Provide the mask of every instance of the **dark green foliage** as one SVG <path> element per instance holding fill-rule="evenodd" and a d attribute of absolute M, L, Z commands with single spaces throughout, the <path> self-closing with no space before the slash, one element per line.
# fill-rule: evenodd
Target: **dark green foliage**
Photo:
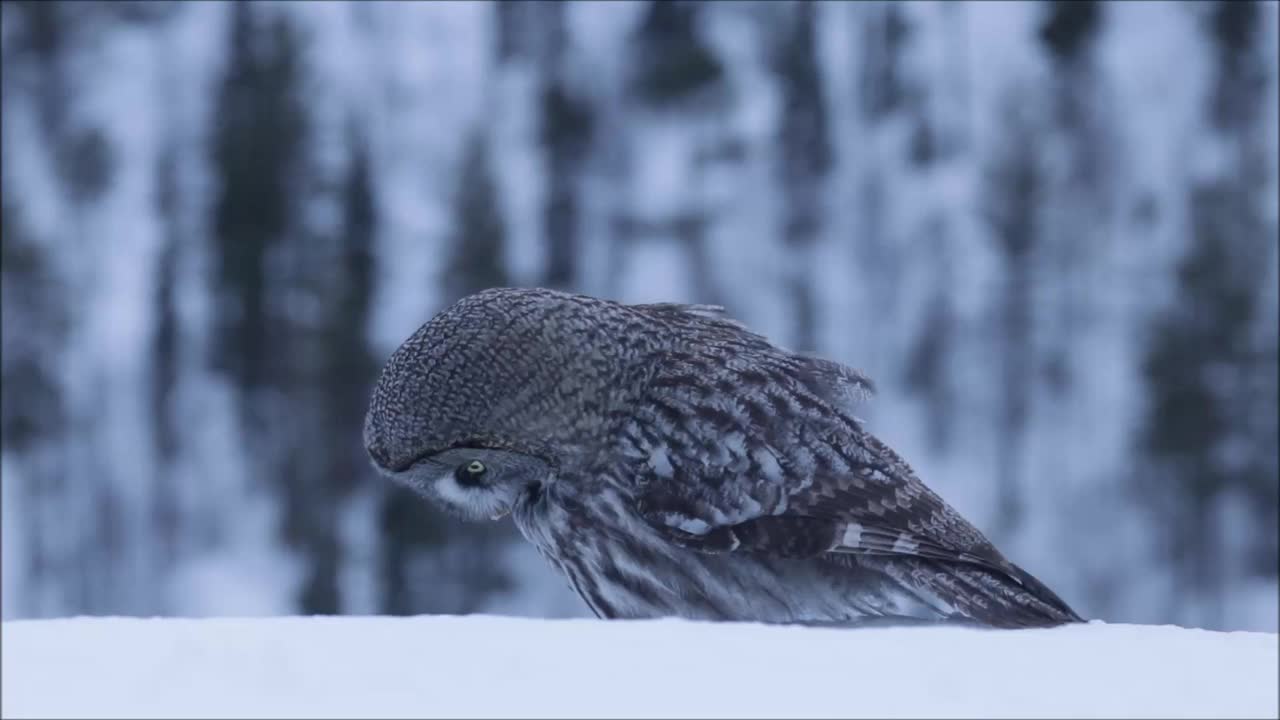
<path fill-rule="evenodd" d="M 302 181 L 308 147 L 307 119 L 300 95 L 303 61 L 298 34 L 285 15 L 240 2 L 232 10 L 229 62 L 216 109 L 212 164 L 219 182 L 213 209 L 216 275 L 215 366 L 233 381 L 251 456 L 250 470 L 282 497 L 283 538 L 305 561 L 298 608 L 306 614 L 332 614 L 342 609 L 337 582 L 340 560 L 337 508 L 365 468 L 359 441 L 363 401 L 375 370 L 363 336 L 371 286 L 373 214 L 367 157 L 363 148 L 356 149 L 345 188 L 342 227 L 310 231 L 301 224 L 297 210 L 316 184 Z M 287 310 L 286 296 L 304 300 L 316 312 L 302 315 Z"/>
<path fill-rule="evenodd" d="M 380 546 L 378 576 L 381 585 L 379 613 L 391 615 L 412 615 L 427 612 L 430 604 L 431 589 L 418 583 L 412 570 L 415 560 L 423 550 L 438 549 L 446 540 L 448 520 L 426 504 L 421 497 L 408 488 L 392 486 L 386 488 L 377 520 Z"/>
<path fill-rule="evenodd" d="M 1153 463 L 1141 485 L 1147 494 L 1163 499 L 1152 507 L 1166 533 L 1166 550 L 1184 590 L 1209 598 L 1211 610 L 1220 601 L 1227 573 L 1243 565 L 1262 576 L 1274 578 L 1280 559 L 1274 534 L 1280 502 L 1280 462 L 1277 458 L 1277 349 L 1273 313 L 1266 313 L 1266 283 L 1275 281 L 1267 269 L 1275 263 L 1276 228 L 1267 221 L 1263 203 L 1275 203 L 1254 191 L 1266 174 L 1264 150 L 1259 145 L 1266 131 L 1257 83 L 1265 80 L 1269 62 L 1256 43 L 1256 8 L 1245 2 L 1216 3 L 1205 29 L 1218 58 L 1213 101 L 1205 112 L 1222 132 L 1236 164 L 1218 178 L 1202 182 L 1190 195 L 1191 242 L 1177 269 L 1177 291 L 1173 304 L 1154 320 L 1142 368 L 1148 387 L 1148 402 L 1139 445 Z M 1227 496 L 1242 498 L 1255 515 L 1256 526 L 1272 531 L 1251 533 L 1250 558 L 1227 558 L 1220 544 L 1216 507 Z"/>
<path fill-rule="evenodd" d="M 541 89 L 539 98 L 540 140 L 545 153 L 547 198 L 543 218 L 543 226 L 547 257 L 541 284 L 551 288 L 572 289 L 578 280 L 579 239 L 579 178 L 592 146 L 596 120 L 590 100 L 570 85 L 568 78 L 572 65 L 566 50 L 566 5 L 560 2 L 540 2 L 529 6 L 532 15 L 526 33 L 543 51 L 534 55 L 540 71 Z"/>
<path fill-rule="evenodd" d="M 381 612 L 396 615 L 427 613 L 464 613 L 477 611 L 489 594 L 511 588 L 511 581 L 498 555 L 512 538 L 512 525 L 467 523 L 441 514 L 415 493 L 400 487 L 386 487 L 378 520 L 382 542 L 380 565 L 382 587 Z M 462 158 L 454 198 L 452 235 L 448 243 L 449 257 L 440 279 L 444 304 L 486 288 L 508 286 L 511 281 L 505 265 L 505 228 L 490 165 L 487 137 L 479 129 L 470 136 Z M 466 563 L 456 564 L 459 555 L 449 550 L 465 548 Z"/>
<path fill-rule="evenodd" d="M 5 20 L 21 24 L 21 32 L 14 34 L 12 43 L 6 43 L 6 60 L 28 55 L 32 57 L 39 63 L 50 63 L 60 56 L 70 39 L 68 35 L 77 26 L 74 21 L 75 13 L 84 11 L 84 4 L 51 0 L 7 0 L 3 3 Z"/>
<path fill-rule="evenodd" d="M 156 211 L 164 226 L 164 235 L 157 271 L 157 279 L 154 297 L 157 316 L 152 348 L 154 360 L 151 374 L 152 392 L 152 411 L 156 424 L 157 452 L 163 462 L 172 458 L 176 451 L 177 434 L 169 404 L 171 395 L 177 380 L 178 323 L 176 315 L 176 267 L 179 244 L 182 240 L 179 227 L 176 179 L 176 159 L 174 149 L 170 146 L 163 151 L 157 165 Z"/>
<path fill-rule="evenodd" d="M 365 331 L 370 311 L 374 280 L 374 245 L 377 229 L 368 149 L 362 142 L 356 142 L 344 194 L 344 233 L 341 263 L 347 278 L 338 300 L 330 343 L 338 351 L 331 360 L 329 374 L 333 380 L 343 380 L 348 384 L 361 378 L 369 379 L 378 366 L 367 350 Z M 362 397 L 346 409 L 356 409 L 355 413 L 343 412 L 344 416 L 358 416 L 366 400 Z"/>
<path fill-rule="evenodd" d="M 168 20 L 181 9 L 183 3 L 176 0 L 95 0 L 95 4 L 100 5 L 103 12 L 109 13 L 120 22 L 136 25 L 144 25 Z"/>
<path fill-rule="evenodd" d="M 1048 5 L 1045 18 L 1040 29 L 1040 38 L 1055 59 L 1062 62 L 1071 62 L 1086 55 L 1090 44 L 1096 37 L 1102 23 L 1102 11 L 1101 4 L 1092 0 L 1056 0 Z"/>
<path fill-rule="evenodd" d="M 4 82 L 30 83 L 37 97 L 46 126 L 45 131 L 55 137 L 65 130 L 66 95 L 70 91 L 71 77 L 61 66 L 71 49 L 95 42 L 108 30 L 125 25 L 140 26 L 162 22 L 174 14 L 183 4 L 178 2 L 145 0 L 3 0 L 3 23 L 19 25 L 19 31 L 7 33 L 3 50 Z"/>
<path fill-rule="evenodd" d="M 1037 212 L 1043 204 L 1045 181 L 1037 140 L 1039 129 L 1034 116 L 1026 108 L 1026 95 L 1012 90 L 1003 103 L 1008 109 L 1001 153 L 994 160 L 986 176 L 982 209 L 1003 264 L 1003 285 L 994 324 L 997 358 L 995 387 L 999 388 L 997 431 L 997 506 L 995 536 L 1008 538 L 1021 524 L 1024 491 L 1021 476 L 1035 383 L 1034 373 L 1035 351 L 1032 342 L 1034 289 L 1037 283 L 1037 257 L 1043 240 Z"/>
<path fill-rule="evenodd" d="M 938 452 L 949 449 L 955 418 L 957 401 L 948 366 L 957 341 L 955 310 L 944 294 L 940 283 L 928 302 L 921 329 L 913 343 L 903 370 L 903 381 L 909 389 L 922 395 L 927 403 L 928 411 L 926 415 L 927 437 L 931 450 Z"/>
<path fill-rule="evenodd" d="M 541 97 L 542 119 L 541 141 L 556 155 L 562 156 L 567 163 L 581 162 L 591 144 L 595 121 L 589 104 L 584 100 L 575 96 L 562 82 L 554 81 L 546 85 Z"/>
<path fill-rule="evenodd" d="M 1270 58 L 1265 56 L 1258 35 L 1260 12 L 1257 3 L 1250 0 L 1233 0 L 1216 3 L 1208 17 L 1206 30 L 1214 43 L 1218 72 L 1213 89 L 1210 115 L 1217 128 L 1229 132 L 1237 132 L 1256 122 L 1256 115 L 1263 108 L 1257 99 L 1264 92 L 1267 81 L 1268 67 L 1274 68 L 1276 61 L 1273 49 Z"/>
<path fill-rule="evenodd" d="M 65 425 L 59 380 L 55 375 L 56 365 L 48 360 L 56 355 L 68 322 L 62 304 L 66 293 L 45 251 L 30 235 L 19 212 L 19 207 L 6 191 L 0 218 L 0 286 L 3 290 L 3 352 L 0 356 L 0 384 L 4 388 L 0 400 L 0 443 L 6 451 L 21 452 L 34 443 L 54 439 Z"/>
<path fill-rule="evenodd" d="M 363 413 L 379 367 L 366 339 L 374 282 L 374 245 L 377 229 L 371 161 L 366 143 L 353 132 L 348 138 L 350 160 L 343 179 L 333 188 L 340 212 L 336 226 L 316 228 L 280 249 L 291 260 L 275 283 L 307 299 L 313 310 L 304 315 L 283 317 L 273 341 L 287 356 L 288 374 L 278 383 L 285 406 L 272 415 L 279 424 L 270 431 L 280 452 L 278 464 L 269 464 L 270 474 L 284 495 L 284 536 L 307 559 L 299 604 L 305 613 L 341 613 L 343 606 L 338 580 L 344 554 L 339 535 L 340 512 L 359 483 L 377 483 L 361 444 Z"/>
<path fill-rule="evenodd" d="M 377 228 L 369 154 L 366 145 L 361 140 L 352 140 L 352 158 L 344 185 L 341 240 L 332 270 L 336 275 L 320 332 L 322 361 L 318 385 L 324 392 L 323 416 L 331 423 L 330 436 L 343 441 L 330 444 L 324 470 L 328 485 L 340 496 L 352 489 L 359 478 L 372 475 L 360 440 L 366 404 L 379 367 L 366 339 L 366 331 L 369 324 L 374 286 L 374 246 Z"/>
<path fill-rule="evenodd" d="M 632 79 L 632 92 L 644 102 L 661 107 L 689 99 L 719 82 L 725 73 L 721 62 L 699 36 L 697 27 L 700 8 L 698 3 L 685 0 L 653 0 L 633 39 L 636 72 Z"/>
<path fill-rule="evenodd" d="M 337 580 L 342 561 L 338 509 L 344 506 L 358 482 L 377 483 L 361 443 L 364 410 L 379 367 L 366 339 L 374 282 L 374 244 L 378 229 L 369 149 L 363 139 L 352 131 L 347 139 L 351 158 L 340 188 L 341 224 L 330 233 L 322 230 L 304 245 L 296 245 L 294 251 L 303 255 L 296 264 L 304 270 L 295 279 L 300 289 L 312 294 L 319 312 L 309 323 L 297 318 L 291 324 L 294 387 L 290 393 L 289 414 L 297 428 L 291 440 L 294 451 L 282 476 L 286 481 L 286 531 L 292 534 L 291 541 L 307 554 L 307 573 L 302 590 L 301 605 L 307 612 L 336 613 L 343 609 Z"/>
<path fill-rule="evenodd" d="M 500 2 L 493 4 L 497 26 L 494 34 L 496 46 L 496 56 L 500 62 L 507 61 L 521 57 L 527 53 L 526 43 L 522 42 L 523 38 L 524 14 L 530 4 L 529 2 Z"/>
<path fill-rule="evenodd" d="M 544 224 L 548 255 L 543 284 L 551 288 L 568 289 L 575 284 L 579 251 L 578 225 L 579 213 L 576 182 L 591 143 L 595 122 L 590 105 L 572 94 L 561 80 L 553 78 L 545 85 L 542 97 L 542 139 L 548 158 L 548 197 Z"/>
<path fill-rule="evenodd" d="M 182 434 L 181 419 L 174 405 L 173 399 L 179 378 L 179 355 L 181 338 L 177 308 L 177 264 L 183 241 L 177 182 L 177 161 L 175 148 L 169 144 L 162 151 L 156 167 L 157 189 L 155 211 L 163 227 L 162 244 L 156 270 L 156 286 L 153 297 L 156 315 L 156 324 L 151 343 L 150 404 L 158 469 L 150 511 L 159 539 L 157 551 L 168 561 L 172 560 L 181 531 L 178 513 L 177 493 L 170 466 L 178 456 Z"/>
<path fill-rule="evenodd" d="M 475 132 L 468 142 L 460 170 L 454 210 L 454 236 L 449 245 L 451 253 L 447 271 L 442 280 L 447 303 L 485 288 L 506 286 L 509 281 L 504 259 L 505 229 L 489 162 L 488 143 L 482 133 Z"/>
<path fill-rule="evenodd" d="M 1239 193 L 1223 186 L 1200 188 L 1192 197 L 1193 243 L 1177 269 L 1177 303 L 1156 320 L 1142 367 L 1150 391 L 1140 443 L 1155 465 L 1145 479 L 1147 492 L 1163 500 L 1152 504 L 1166 530 L 1167 550 L 1186 591 L 1214 595 L 1221 591 L 1224 567 L 1216 524 L 1216 503 L 1229 493 L 1244 493 L 1265 527 L 1274 527 L 1278 492 L 1275 427 L 1277 365 L 1274 344 L 1259 347 L 1256 336 L 1261 286 L 1268 260 L 1263 230 Z M 1275 542 L 1258 536 L 1259 569 L 1268 575 L 1276 574 Z"/>
<path fill-rule="evenodd" d="M 1280 457 L 1277 452 L 1277 445 L 1280 440 L 1277 411 L 1280 406 L 1280 350 L 1275 332 L 1260 331 L 1261 338 L 1257 341 L 1251 360 L 1252 370 L 1243 394 L 1247 401 L 1244 425 L 1248 446 L 1253 449 L 1241 472 L 1241 490 L 1248 499 L 1258 531 L 1253 533 L 1247 559 L 1247 569 L 1258 577 L 1275 579 L 1280 562 L 1280 538 L 1274 530 L 1280 526 Z M 1276 262 L 1274 253 L 1270 262 Z"/>
<path fill-rule="evenodd" d="M 797 253 L 797 262 L 787 282 L 794 309 L 795 348 L 807 351 L 817 350 L 817 301 L 807 262 L 811 256 L 812 247 L 819 236 L 824 212 L 822 182 L 832 164 L 826 102 L 814 42 L 815 9 L 812 2 L 801 2 L 794 5 L 780 44 L 773 53 L 773 68 L 780 86 L 782 104 L 779 134 L 780 172 L 779 182 L 786 200 L 783 240 Z"/>
<path fill-rule="evenodd" d="M 57 371 L 63 357 L 70 323 L 67 287 L 57 271 L 52 253 L 31 234 L 6 183 L 0 219 L 0 308 L 3 312 L 0 335 L 0 448 L 25 480 L 11 487 L 21 507 L 38 508 L 57 505 L 69 492 L 61 446 L 70 434 L 71 423 L 65 399 L 64 380 Z M 67 571 L 64 529 L 39 521 L 49 514 L 33 512 L 15 515 L 15 527 L 5 530 L 23 538 L 26 552 L 19 559 L 21 571 L 32 585 L 46 583 L 54 576 L 68 587 L 83 590 L 85 574 Z M 6 612 L 24 613 L 39 609 L 39 598 L 18 596 L 16 607 L 6 606 Z M 13 477 L 7 476 L 0 481 L 13 484 Z"/>
<path fill-rule="evenodd" d="M 796 182 L 808 185 L 825 176 L 832 166 L 832 153 L 825 94 L 819 69 L 815 39 L 815 6 L 810 0 L 795 3 L 795 12 L 774 59 L 774 70 L 777 75 L 782 97 L 781 124 L 779 139 L 783 161 L 783 186 Z"/>
<path fill-rule="evenodd" d="M 80 203 L 93 201 L 107 188 L 114 170 L 115 163 L 111 146 L 101 130 L 89 129 L 66 139 L 57 149 L 59 171 L 73 198 Z"/>
<path fill-rule="evenodd" d="M 1255 41 L 1259 17 L 1259 9 L 1255 0 L 1235 0 L 1228 2 L 1220 2 L 1216 3 L 1210 16 L 1211 32 L 1219 58 L 1228 74 L 1235 72 L 1241 62 L 1241 57 Z"/>
<path fill-rule="evenodd" d="M 912 27 L 899 5 L 890 3 L 884 6 L 874 22 L 868 23 L 864 32 L 862 54 L 865 65 L 860 79 L 859 92 L 863 111 L 868 117 L 880 118 L 894 112 L 907 103 L 911 94 L 902 68 L 904 52 L 912 33 Z"/>
<path fill-rule="evenodd" d="M 1178 305 L 1157 322 L 1143 371 L 1154 385 L 1150 412 L 1155 424 L 1144 437 L 1144 445 L 1153 454 L 1189 468 L 1208 464 L 1213 446 L 1234 424 L 1237 414 L 1219 400 L 1224 383 L 1234 383 L 1251 360 L 1250 331 L 1255 317 L 1255 298 L 1261 258 L 1241 253 L 1245 246 L 1235 238 L 1239 230 L 1237 197 L 1217 186 L 1199 190 L 1192 199 L 1194 225 L 1193 246 L 1180 264 L 1177 275 Z M 1220 479 L 1211 473 L 1190 475 L 1185 480 L 1197 495 L 1206 495 L 1222 485 Z"/>
<path fill-rule="evenodd" d="M 515 2 L 494 2 L 496 58 L 500 62 L 519 61 L 545 64 L 561 53 L 567 40 L 563 21 L 566 3 L 562 0 L 519 0 Z"/>
<path fill-rule="evenodd" d="M 282 370 L 272 362 L 281 356 L 271 351 L 272 319 L 268 298 L 267 261 L 274 249 L 286 241 L 294 208 L 291 182 L 296 179 L 306 128 L 297 86 L 300 73 L 300 57 L 294 30 L 283 16 L 272 18 L 264 29 L 255 22 L 259 7 L 250 3 L 235 3 L 232 14 L 228 68 L 223 79 L 213 122 L 213 149 L 212 166 L 219 183 L 212 208 L 216 255 L 217 319 L 215 365 L 229 374 L 236 384 L 250 391 L 260 388 Z"/>
<path fill-rule="evenodd" d="M 52 150 L 55 169 L 66 184 L 72 198 L 79 202 L 92 201 L 107 186 L 114 164 L 110 146 L 100 130 L 93 127 L 68 128 L 68 117 L 75 95 L 74 75 L 67 65 L 69 56 L 77 47 L 97 38 L 109 18 L 99 11 L 100 6 L 85 2 L 7 0 L 3 5 L 4 22 L 17 25 L 17 31 L 7 32 L 0 69 L 7 94 L 24 87 L 34 96 L 39 112 L 42 132 Z"/>

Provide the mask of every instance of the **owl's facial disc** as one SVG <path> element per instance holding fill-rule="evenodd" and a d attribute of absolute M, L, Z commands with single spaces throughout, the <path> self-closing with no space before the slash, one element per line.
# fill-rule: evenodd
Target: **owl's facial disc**
<path fill-rule="evenodd" d="M 509 514 L 522 493 L 531 486 L 545 482 L 550 474 L 550 467 L 538 458 L 513 452 L 483 448 L 454 448 L 423 458 L 402 471 L 382 471 L 395 481 L 409 487 L 445 511 L 464 520 L 498 520 Z"/>

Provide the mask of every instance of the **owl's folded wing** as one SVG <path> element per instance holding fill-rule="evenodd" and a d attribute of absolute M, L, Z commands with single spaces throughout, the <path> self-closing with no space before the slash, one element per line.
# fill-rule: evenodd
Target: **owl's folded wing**
<path fill-rule="evenodd" d="M 816 557 L 828 554 L 864 554 L 926 559 L 981 567 L 1006 576 L 1036 592 L 1043 587 L 1036 579 L 1004 558 L 982 534 L 916 478 L 908 466 L 870 434 L 861 434 L 855 441 L 865 444 L 871 455 L 885 461 L 865 463 L 839 475 L 818 473 L 780 483 L 719 467 L 671 468 L 672 477 L 650 479 L 642 483 L 636 510 L 673 542 L 706 553 L 742 552 L 784 557 Z"/>
<path fill-rule="evenodd" d="M 904 560 L 935 561 L 955 572 L 965 566 L 990 579 L 979 581 L 978 590 L 992 593 L 992 602 L 1005 602 L 1011 597 L 1033 597 L 1050 608 L 1047 612 L 1061 619 L 1080 619 L 1068 606 L 1040 581 L 1008 560 L 942 501 L 928 490 L 905 507 L 895 506 L 893 489 L 863 481 L 861 489 L 851 481 L 819 480 L 770 509 L 763 506 L 746 518 L 740 509 L 754 503 L 749 494 L 727 501 L 736 490 L 732 480 L 713 484 L 649 483 L 637 502 L 639 513 L 671 542 L 700 552 L 757 554 L 778 557 L 808 558 L 871 555 Z M 991 591 L 995 577 L 1014 581 L 1009 590 Z M 951 581 L 944 576 L 932 576 L 922 582 L 944 586 Z M 726 498 L 722 509 L 712 498 Z M 747 482 L 738 488 L 739 493 L 752 483 Z"/>
<path fill-rule="evenodd" d="M 972 549 L 958 549 L 954 540 L 945 539 L 949 529 L 959 529 L 967 539 L 972 529 L 955 527 L 966 524 L 930 493 L 918 497 L 911 507 L 887 505 L 876 497 L 893 498 L 893 492 L 865 482 L 861 489 L 837 481 L 824 484 L 826 491 L 812 492 L 812 486 L 772 508 L 762 507 L 748 518 L 743 513 L 715 508 L 715 494 L 733 493 L 733 482 L 719 483 L 714 492 L 699 491 L 685 483 L 646 483 L 647 491 L 637 500 L 640 514 L 674 543 L 704 552 L 751 552 L 786 557 L 812 557 L 828 553 L 854 553 L 908 556 L 969 563 L 1006 573 L 1013 568 L 986 541 L 968 542 Z M 727 503 L 737 509 L 748 503 L 739 501 Z"/>

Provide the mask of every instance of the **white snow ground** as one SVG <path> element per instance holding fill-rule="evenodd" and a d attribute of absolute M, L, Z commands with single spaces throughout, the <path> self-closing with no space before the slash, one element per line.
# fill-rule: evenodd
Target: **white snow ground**
<path fill-rule="evenodd" d="M 845 630 L 661 621 L 536 620 L 486 616 L 392 618 L 149 619 L 95 618 L 4 622 L 0 627 L 3 649 L 3 717 L 65 717 L 709 717 L 1277 717 L 1277 635 L 1268 633 L 1227 633 L 1162 626 L 1092 624 L 1047 630 L 1009 631 L 924 627 Z"/>

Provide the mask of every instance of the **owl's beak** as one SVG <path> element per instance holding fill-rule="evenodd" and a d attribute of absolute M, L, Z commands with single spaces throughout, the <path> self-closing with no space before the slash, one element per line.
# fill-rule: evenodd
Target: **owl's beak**
<path fill-rule="evenodd" d="M 506 508 L 495 513 L 491 516 L 491 520 L 497 521 L 502 519 L 510 513 L 510 508 Z"/>

